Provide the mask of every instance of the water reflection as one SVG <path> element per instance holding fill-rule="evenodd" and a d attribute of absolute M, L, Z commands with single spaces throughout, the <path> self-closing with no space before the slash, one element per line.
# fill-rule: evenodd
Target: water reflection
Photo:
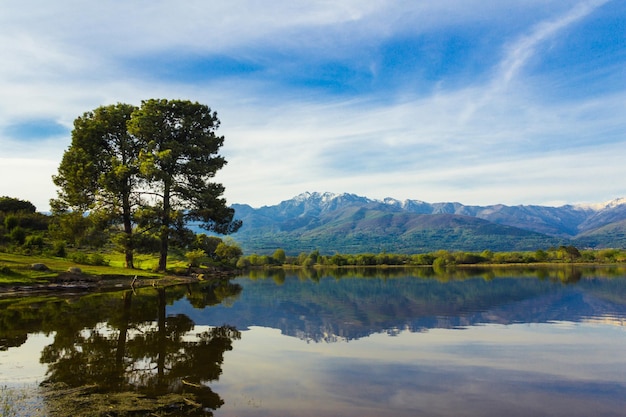
<path fill-rule="evenodd" d="M 626 405 L 626 357 L 622 354 L 626 338 L 626 276 L 623 270 L 578 269 L 569 267 L 543 270 L 462 270 L 437 274 L 427 269 L 256 271 L 231 281 L 188 287 L 155 288 L 73 297 L 47 297 L 0 300 L 0 354 L 0 386 L 10 358 L 37 335 L 47 335 L 33 360 L 46 365 L 45 373 L 39 381 L 45 388 L 46 415 L 108 415 L 329 416 L 395 416 L 621 415 Z"/>
<path fill-rule="evenodd" d="M 209 415 L 223 404 L 223 400 L 206 383 L 219 379 L 224 354 L 241 335 L 233 326 L 223 325 L 193 334 L 195 325 L 191 319 L 183 314 L 167 314 L 167 306 L 184 296 L 198 308 L 204 308 L 237 295 L 241 290 L 240 286 L 225 281 L 215 285 L 194 288 L 153 288 L 87 296 L 80 298 L 49 300 L 24 300 L 6 304 L 1 314 L 2 349 L 19 344 L 35 328 L 54 335 L 52 343 L 42 349 L 40 362 L 48 365 L 44 382 L 47 413 L 51 415 L 148 415 L 152 413 L 191 412 L 195 415 Z"/>
<path fill-rule="evenodd" d="M 284 334 L 315 342 L 327 342 L 359 339 L 375 333 L 394 334 L 401 331 L 421 332 L 437 328 L 463 328 L 480 324 L 548 323 L 557 321 L 616 320 L 626 317 L 626 286 L 623 276 L 615 276 L 620 270 L 605 270 L 565 268 L 535 270 L 482 270 L 459 271 L 454 275 L 421 277 L 418 273 L 432 274 L 432 270 L 364 269 L 370 277 L 356 270 L 321 270 L 285 272 L 281 271 L 255 271 L 237 280 L 245 289 L 232 307 L 217 306 L 206 312 L 186 308 L 183 300 L 172 308 L 186 313 L 197 323 L 228 322 L 241 330 L 256 326 L 279 329 Z"/>

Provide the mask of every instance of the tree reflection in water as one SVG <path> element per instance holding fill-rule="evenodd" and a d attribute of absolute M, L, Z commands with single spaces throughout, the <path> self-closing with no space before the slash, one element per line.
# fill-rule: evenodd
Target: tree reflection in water
<path fill-rule="evenodd" d="M 96 297 L 89 302 L 86 298 L 80 299 L 81 308 L 70 307 L 72 319 L 65 314 L 55 314 L 57 319 L 54 342 L 42 351 L 41 362 L 48 365 L 47 379 L 41 384 L 46 388 L 46 404 L 52 415 L 95 416 L 168 415 L 186 415 L 209 416 L 224 402 L 206 383 L 219 379 L 224 352 L 232 349 L 232 342 L 241 336 L 237 329 L 227 325 L 211 328 L 199 333 L 193 333 L 195 323 L 185 315 L 166 316 L 166 306 L 188 292 L 196 307 L 217 304 L 225 298 L 238 295 L 241 290 L 240 286 L 225 281 L 219 284 L 199 289 L 169 288 L 145 289 L 137 292 L 127 291 L 114 297 Z M 77 318 L 97 312 L 100 322 L 87 324 Z"/>

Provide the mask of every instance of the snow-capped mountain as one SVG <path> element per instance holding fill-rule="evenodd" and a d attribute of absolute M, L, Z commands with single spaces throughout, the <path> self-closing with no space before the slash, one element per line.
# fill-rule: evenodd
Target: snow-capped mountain
<path fill-rule="evenodd" d="M 573 243 L 584 247 L 619 247 L 626 246 L 626 229 L 626 197 L 595 205 L 566 205 L 558 207 L 531 205 L 508 206 L 501 204 L 485 206 L 474 206 L 453 202 L 430 203 L 419 200 L 399 200 L 389 197 L 382 200 L 373 199 L 348 193 L 336 194 L 332 193 L 306 192 L 275 205 L 256 208 L 243 204 L 234 204 L 237 218 L 243 220 L 244 225 L 234 237 L 245 246 L 254 239 L 254 247 L 280 247 L 281 240 L 286 240 L 290 245 L 295 241 L 309 240 L 310 246 L 323 244 L 331 250 L 342 252 L 341 243 L 353 245 L 352 251 L 373 251 L 386 246 L 386 240 L 403 239 L 403 251 L 420 244 L 410 240 L 418 235 L 424 240 L 424 230 L 428 230 L 428 241 L 435 245 L 437 249 L 445 249 L 445 239 L 440 242 L 435 239 L 437 229 L 455 234 L 453 241 L 456 247 L 483 249 L 477 246 L 495 238 L 501 250 L 511 250 L 530 247 L 541 241 L 545 244 Z M 503 236 L 511 236 L 508 247 Z M 331 249 L 334 241 L 337 246 Z"/>

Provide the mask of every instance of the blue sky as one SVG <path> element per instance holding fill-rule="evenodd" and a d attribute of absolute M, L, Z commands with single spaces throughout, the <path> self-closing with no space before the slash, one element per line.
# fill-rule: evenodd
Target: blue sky
<path fill-rule="evenodd" d="M 553 205 L 603 202 L 626 195 L 626 2 L 619 0 L 547 0 L 333 1 L 147 1 L 86 3 L 78 1 L 10 0 L 3 2 L 0 27 L 0 194 L 30 200 L 42 211 L 56 192 L 51 179 L 69 142 L 73 120 L 87 110 L 119 102 L 137 104 L 148 98 L 188 99 L 209 105 L 221 118 L 220 133 L 227 137 L 222 152 L 229 162 L 216 179 L 225 185 L 227 202 L 272 205 L 306 191 L 350 192 L 373 198 L 417 199 L 429 202 L 456 201 L 466 204 L 534 204 Z"/>

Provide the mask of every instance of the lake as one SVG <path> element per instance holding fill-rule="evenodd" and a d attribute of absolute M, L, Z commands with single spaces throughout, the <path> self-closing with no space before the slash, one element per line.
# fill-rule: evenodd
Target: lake
<path fill-rule="evenodd" d="M 254 416 L 623 416 L 626 404 L 626 271 L 615 269 L 578 269 L 566 267 L 540 270 L 476 270 L 434 274 L 430 269 L 385 269 L 252 272 L 229 281 L 168 288 L 147 288 L 92 294 L 61 294 L 15 299 L 0 297 L 0 415 L 185 415 Z"/>

